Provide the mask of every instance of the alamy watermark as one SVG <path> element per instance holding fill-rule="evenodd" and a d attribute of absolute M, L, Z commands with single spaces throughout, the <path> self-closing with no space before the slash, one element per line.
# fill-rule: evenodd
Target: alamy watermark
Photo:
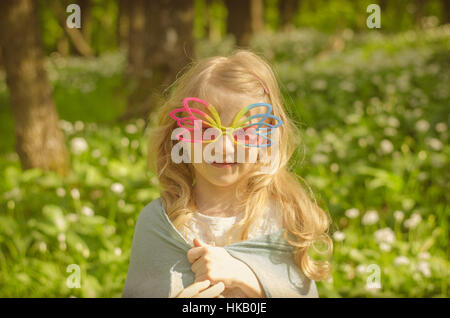
<path fill-rule="evenodd" d="M 66 22 L 67 27 L 72 29 L 73 28 L 81 28 L 81 9 L 79 5 L 77 4 L 71 4 L 66 7 L 66 12 L 71 14 L 67 17 Z"/>
<path fill-rule="evenodd" d="M 81 273 L 80 266 L 76 264 L 71 264 L 67 266 L 66 271 L 66 272 L 71 273 L 67 278 L 66 281 L 66 286 L 71 289 L 74 288 L 81 288 Z"/>
<path fill-rule="evenodd" d="M 366 24 L 369 29 L 377 28 L 381 28 L 381 9 L 379 5 L 377 4 L 371 4 L 367 6 L 366 12 L 371 14 L 367 17 Z"/>

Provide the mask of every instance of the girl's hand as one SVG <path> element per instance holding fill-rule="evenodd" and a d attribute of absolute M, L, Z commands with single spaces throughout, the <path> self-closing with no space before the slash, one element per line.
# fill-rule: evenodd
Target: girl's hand
<path fill-rule="evenodd" d="M 221 282 L 212 286 L 209 280 L 204 280 L 206 281 L 195 282 L 191 285 L 182 290 L 175 298 L 224 298 L 221 294 L 225 288 L 224 284 Z"/>
<path fill-rule="evenodd" d="M 201 242 L 195 238 L 194 241 L 194 247 L 187 252 L 187 257 L 190 263 L 193 264 L 191 268 L 195 275 L 195 282 L 200 281 L 209 280 L 212 282 L 223 282 L 226 288 L 238 287 L 249 297 L 265 297 L 265 293 L 261 285 L 255 275 L 247 265 L 233 257 L 222 247 L 213 247 Z"/>

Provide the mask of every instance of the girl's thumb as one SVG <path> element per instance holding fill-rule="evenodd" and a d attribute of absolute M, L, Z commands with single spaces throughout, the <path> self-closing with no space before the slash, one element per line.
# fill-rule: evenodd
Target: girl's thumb
<path fill-rule="evenodd" d="M 199 247 L 207 245 L 206 244 L 199 240 L 200 239 L 194 238 L 193 242 L 195 247 Z"/>

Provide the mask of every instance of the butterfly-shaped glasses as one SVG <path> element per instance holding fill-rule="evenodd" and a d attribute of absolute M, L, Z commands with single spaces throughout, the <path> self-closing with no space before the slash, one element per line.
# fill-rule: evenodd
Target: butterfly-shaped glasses
<path fill-rule="evenodd" d="M 175 109 L 169 114 L 172 119 L 176 120 L 179 127 L 184 128 L 184 130 L 176 135 L 177 139 L 181 141 L 208 143 L 216 141 L 222 135 L 230 135 L 235 143 L 241 145 L 248 147 L 268 147 L 272 145 L 272 141 L 269 136 L 274 129 L 282 125 L 282 120 L 272 114 L 272 105 L 265 103 L 257 103 L 244 107 L 235 117 L 230 127 L 223 126 L 218 113 L 214 106 L 203 100 L 195 97 L 188 97 L 183 100 L 184 107 Z M 245 116 L 250 110 L 257 107 L 266 107 L 266 113 Z M 197 102 L 205 106 L 206 110 L 209 114 L 201 110 L 189 106 L 189 102 Z M 276 124 L 265 122 L 269 119 Z M 177 114 L 183 116 L 178 118 Z M 201 132 L 197 135 L 195 132 Z"/>

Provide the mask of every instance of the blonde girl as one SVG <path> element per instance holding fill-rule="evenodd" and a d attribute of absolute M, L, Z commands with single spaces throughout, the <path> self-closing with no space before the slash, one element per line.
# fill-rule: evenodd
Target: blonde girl
<path fill-rule="evenodd" d="M 298 144 L 298 133 L 293 122 L 286 114 L 275 75 L 270 66 L 263 58 L 248 50 L 238 50 L 229 56 L 217 56 L 195 62 L 172 86 L 170 95 L 161 108 L 149 145 L 149 161 L 153 166 L 159 181 L 161 197 L 148 205 L 140 214 L 135 231 L 128 275 L 123 294 L 124 297 L 318 297 L 315 281 L 326 279 L 332 270 L 328 260 L 332 250 L 332 242 L 328 236 L 329 217 L 316 203 L 289 168 L 288 162 Z M 266 127 L 275 127 L 278 138 L 273 140 L 263 138 L 256 143 L 262 147 L 236 142 L 235 136 L 237 116 L 253 124 L 262 118 Z M 174 160 L 174 147 L 181 142 L 187 145 L 189 150 L 200 145 L 201 151 L 213 143 L 217 145 L 211 153 L 224 160 L 204 160 L 195 163 L 188 151 L 189 162 Z M 263 148 L 269 149 L 271 162 L 262 162 L 258 153 L 256 162 L 237 162 L 236 157 L 239 148 L 245 148 L 246 158 Z M 326 259 L 316 260 L 310 255 L 319 242 L 325 243 Z M 210 128 L 215 128 L 216 135 L 194 140 L 192 134 L 195 129 L 203 133 Z M 245 112 L 244 107 L 269 103 L 271 116 L 261 117 L 268 112 L 267 107 L 254 107 Z M 175 131 L 187 125 L 191 128 L 182 138 Z M 189 116 L 202 119 L 199 126 L 185 119 Z M 277 147 L 264 147 L 273 141 Z M 283 123 L 277 127 L 274 122 Z M 286 271 L 282 268 L 294 267 Z M 293 284 L 293 274 L 297 283 Z M 284 258 L 276 255 L 289 255 Z"/>

